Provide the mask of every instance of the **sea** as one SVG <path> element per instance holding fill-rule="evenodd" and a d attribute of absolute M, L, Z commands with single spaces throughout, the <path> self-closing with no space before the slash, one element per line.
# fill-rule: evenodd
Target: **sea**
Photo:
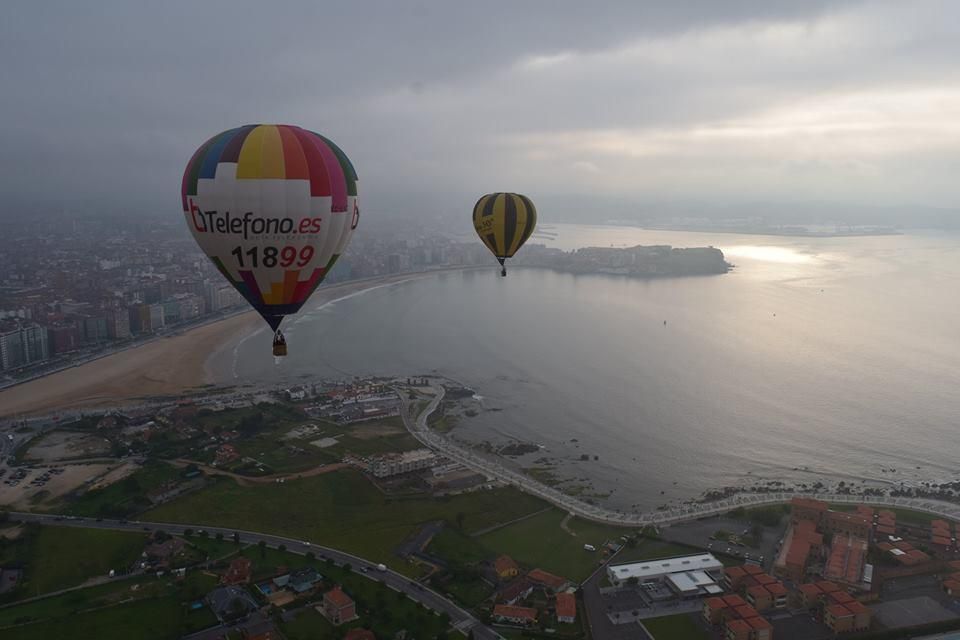
<path fill-rule="evenodd" d="M 960 479 L 960 235 L 931 232 L 855 237 L 800 237 L 645 230 L 628 226 L 545 225 L 531 241 L 565 249 L 665 244 L 677 247 L 718 246 L 735 268 L 726 274 L 697 277 L 643 279 L 623 276 L 571 274 L 536 268 L 512 268 L 504 279 L 492 259 L 490 269 L 452 271 L 361 292 L 336 301 L 307 307 L 287 330 L 291 354 L 283 360 L 269 357 L 269 334 L 261 330 L 242 341 L 216 368 L 220 383 L 284 383 L 309 378 L 440 373 L 475 390 L 477 415 L 460 419 L 452 435 L 465 442 L 524 442 L 539 445 L 540 451 L 513 462 L 519 466 L 549 465 L 557 476 L 584 487 L 610 508 L 642 510 L 693 499 L 711 490 L 782 482 L 791 487 L 817 482 L 887 487 Z"/>

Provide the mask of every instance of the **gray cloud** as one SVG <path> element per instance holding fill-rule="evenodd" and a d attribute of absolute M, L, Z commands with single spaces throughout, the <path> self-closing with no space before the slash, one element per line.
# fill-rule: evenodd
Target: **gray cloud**
<path fill-rule="evenodd" d="M 359 169 L 367 211 L 437 214 L 469 207 L 475 194 L 494 189 L 524 190 L 566 215 L 597 214 L 583 203 L 620 210 L 634 202 L 840 201 L 865 206 L 887 201 L 945 205 L 960 195 L 952 177 L 960 149 L 960 70 L 957 66 L 960 9 L 948 3 L 740 1 L 583 3 L 543 1 L 519 3 L 391 2 L 185 3 L 8 3 L 0 30 L 0 183 L 8 208 L 66 206 L 79 209 L 177 211 L 180 172 L 195 147 L 215 132 L 249 121 L 294 122 L 327 133 L 347 151 Z"/>

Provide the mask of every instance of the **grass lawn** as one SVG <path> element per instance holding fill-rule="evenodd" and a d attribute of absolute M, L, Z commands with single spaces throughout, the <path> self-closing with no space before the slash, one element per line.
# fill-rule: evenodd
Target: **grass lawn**
<path fill-rule="evenodd" d="M 23 596 L 33 596 L 78 585 L 91 577 L 104 576 L 112 569 L 117 570 L 128 568 L 138 557 L 146 544 L 146 536 L 140 533 L 60 527 L 32 527 L 26 536 L 10 547 L 0 556 L 0 560 L 23 562 L 26 566 L 25 581 L 20 589 Z"/>
<path fill-rule="evenodd" d="M 488 584 L 480 579 L 467 582 L 452 582 L 445 587 L 445 591 L 453 596 L 463 607 L 472 608 L 477 606 L 493 594 L 494 589 Z"/>
<path fill-rule="evenodd" d="M 475 563 L 491 557 L 491 551 L 486 548 L 473 537 L 464 534 L 452 526 L 446 526 L 434 537 L 428 547 L 428 551 L 446 560 L 463 564 Z"/>
<path fill-rule="evenodd" d="M 33 640 L 37 638 L 96 638 L 100 640 L 125 640 L 131 638 L 164 640 L 209 627 L 217 622 L 212 613 L 207 608 L 194 612 L 188 612 L 175 595 L 153 599 L 141 600 L 93 611 L 51 619 L 39 623 L 2 629 L 3 640 Z"/>
<path fill-rule="evenodd" d="M 173 615 L 172 622 L 184 621 L 191 629 L 199 629 L 216 623 L 213 615 L 208 608 L 192 612 L 181 611 L 180 602 L 197 599 L 215 586 L 217 581 L 213 577 L 194 572 L 181 582 L 142 576 L 75 591 L 16 606 L 0 609 L 0 628 L 32 620 L 43 621 L 35 625 L 23 626 L 37 635 L 27 635 L 22 637 L 68 637 L 67 634 L 56 634 L 52 631 L 39 631 L 50 629 L 59 629 L 62 622 L 67 624 L 79 612 L 105 607 L 131 600 L 148 600 Z M 79 614 L 97 619 L 99 611 Z M 167 627 L 169 634 L 176 635 L 177 627 Z M 6 639 L 10 630 L 6 629 L 0 635 Z M 168 605 L 157 605 L 161 601 L 168 601 Z M 71 637 L 89 637 L 75 634 Z M 153 625 L 157 621 L 148 618 Z"/>
<path fill-rule="evenodd" d="M 686 545 L 658 540 L 642 538 L 638 542 L 637 546 L 632 548 L 626 547 L 617 554 L 613 562 L 615 564 L 669 557 L 705 553 L 703 549 Z M 738 560 L 738 564 L 742 564 L 742 560 Z M 723 560 L 718 554 L 718 559 Z"/>
<path fill-rule="evenodd" d="M 537 567 L 578 582 L 588 577 L 596 568 L 603 557 L 600 552 L 589 552 L 583 549 L 583 544 L 591 544 L 598 548 L 607 540 L 616 540 L 630 530 L 598 524 L 574 518 L 568 522 L 568 528 L 578 535 L 572 536 L 559 526 L 567 513 L 555 508 L 528 519 L 494 531 L 479 537 L 479 542 L 493 554 L 506 553 L 529 568 Z"/>
<path fill-rule="evenodd" d="M 458 513 L 463 513 L 464 528 L 471 532 L 542 509 L 544 502 L 510 488 L 475 492 L 439 499 L 421 497 L 390 500 L 381 493 L 358 471 L 344 470 L 323 475 L 278 483 L 244 487 L 227 478 L 220 478 L 208 488 L 182 497 L 148 512 L 142 519 L 161 521 L 225 526 L 284 535 L 350 551 L 366 558 L 396 564 L 393 550 L 423 522 L 441 519 L 454 523 Z"/>
<path fill-rule="evenodd" d="M 655 640 L 707 640 L 708 636 L 706 632 L 697 625 L 689 614 L 681 614 L 644 620 L 643 624 Z"/>

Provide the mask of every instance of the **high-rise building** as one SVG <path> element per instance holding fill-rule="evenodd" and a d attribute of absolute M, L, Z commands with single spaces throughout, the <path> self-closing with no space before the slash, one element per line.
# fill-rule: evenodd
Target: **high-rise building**
<path fill-rule="evenodd" d="M 49 359 L 49 343 L 47 329 L 36 324 L 23 325 L 16 323 L 12 323 L 3 326 L 0 330 L 0 368 L 7 370 L 41 362 Z"/>

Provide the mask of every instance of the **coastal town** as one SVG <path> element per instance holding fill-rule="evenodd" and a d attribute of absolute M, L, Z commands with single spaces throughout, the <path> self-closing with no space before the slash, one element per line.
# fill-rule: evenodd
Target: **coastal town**
<path fill-rule="evenodd" d="M 12 226 L 0 241 L 0 257 L 7 266 L 0 278 L 0 387 L 72 366 L 162 337 L 177 334 L 248 310 L 247 303 L 200 252 L 178 219 L 87 217 L 81 220 L 52 214 Z M 363 234 L 354 241 L 326 279 L 326 286 L 436 270 L 490 265 L 490 258 L 483 246 L 424 228 L 416 228 L 397 234 L 388 229 L 380 235 Z M 589 248 L 576 251 L 553 250 L 541 244 L 530 246 L 516 264 L 571 272 L 648 277 L 725 273 L 730 267 L 716 248 L 675 249 L 667 246 L 620 248 Z"/>
<path fill-rule="evenodd" d="M 822 638 L 905 629 L 916 634 L 960 627 L 960 562 L 955 521 L 932 513 L 952 503 L 926 498 L 836 495 L 833 500 L 753 494 L 773 504 L 753 507 L 747 495 L 635 515 L 607 511 L 545 485 L 518 470 L 508 453 L 468 447 L 449 437 L 474 391 L 434 375 L 311 381 L 286 387 L 211 389 L 188 397 L 45 416 L 18 417 L 3 424 L 5 457 L 1 466 L 0 629 L 19 635 L 129 607 L 171 606 L 170 633 L 191 638 L 218 638 L 233 629 L 242 637 L 298 638 L 315 637 L 390 638 L 401 632 L 425 638 L 455 633 L 494 638 L 524 631 L 566 638 L 724 638 L 734 640 Z M 60 550 L 62 539 L 90 552 L 92 560 L 57 578 L 38 559 Z M 890 508 L 865 504 L 867 500 L 891 502 Z M 66 601 L 82 603 L 61 616 Z"/>

